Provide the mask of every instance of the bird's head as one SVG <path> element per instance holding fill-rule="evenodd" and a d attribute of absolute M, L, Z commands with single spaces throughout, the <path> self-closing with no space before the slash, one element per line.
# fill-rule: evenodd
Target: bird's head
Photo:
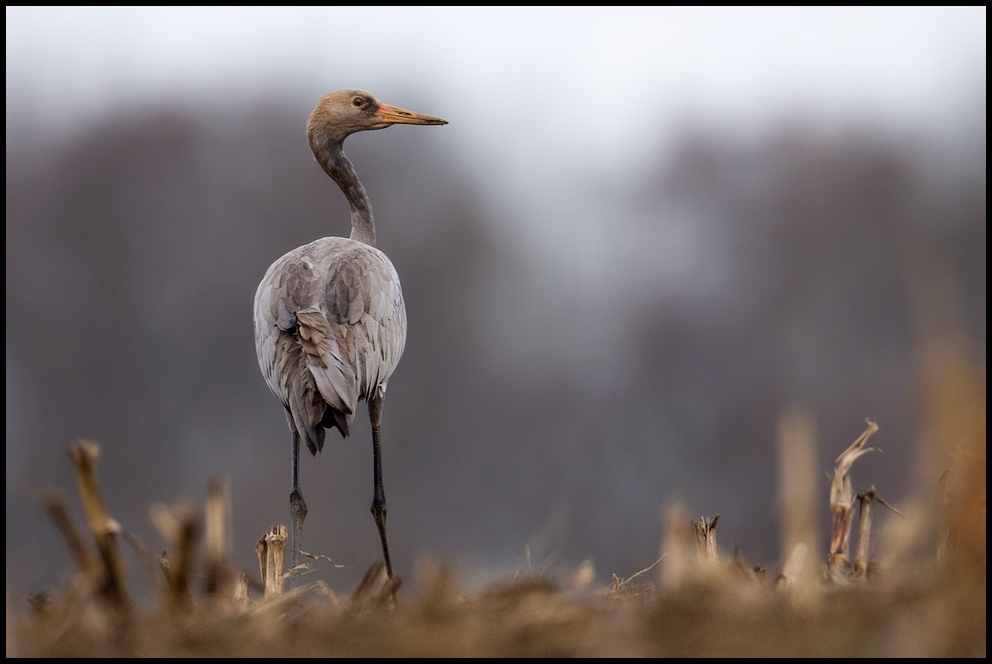
<path fill-rule="evenodd" d="M 446 120 L 409 111 L 380 102 L 371 94 L 362 90 L 341 89 L 326 95 L 321 99 L 307 121 L 308 137 L 312 148 L 323 145 L 330 141 L 340 142 L 354 132 L 386 128 L 394 124 L 439 125 L 447 124 Z"/>

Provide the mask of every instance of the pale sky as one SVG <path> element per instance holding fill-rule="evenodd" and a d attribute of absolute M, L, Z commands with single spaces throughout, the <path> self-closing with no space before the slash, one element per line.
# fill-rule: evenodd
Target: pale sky
<path fill-rule="evenodd" d="M 310 97 L 338 87 L 362 87 L 399 106 L 409 102 L 389 95 L 422 91 L 422 99 L 444 107 L 430 112 L 488 128 L 466 134 L 511 159 L 518 149 L 608 163 L 624 160 L 686 118 L 734 126 L 748 126 L 799 112 L 831 122 L 854 116 L 886 123 L 930 124 L 947 113 L 970 81 L 984 77 L 986 53 L 986 8 L 719 9 L 577 8 L 568 9 L 268 8 L 56 8 L 6 8 L 7 113 L 27 110 L 35 117 L 56 113 L 71 125 L 122 101 L 279 94 L 282 90 L 314 88 Z"/>

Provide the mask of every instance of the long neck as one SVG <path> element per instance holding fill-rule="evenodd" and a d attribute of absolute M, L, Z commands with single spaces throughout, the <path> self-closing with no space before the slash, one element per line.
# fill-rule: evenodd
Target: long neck
<path fill-rule="evenodd" d="M 376 245 L 375 227 L 369 198 L 357 175 L 352 163 L 344 153 L 342 142 L 331 140 L 320 146 L 312 146 L 315 157 L 325 171 L 339 186 L 347 198 L 350 207 L 352 228 L 350 238 L 372 246 Z"/>

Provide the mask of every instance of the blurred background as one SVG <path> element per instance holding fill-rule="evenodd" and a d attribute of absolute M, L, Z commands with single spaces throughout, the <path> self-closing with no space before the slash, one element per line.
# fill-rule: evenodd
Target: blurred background
<path fill-rule="evenodd" d="M 602 578 L 636 573 L 658 558 L 661 506 L 677 499 L 696 515 L 722 514 L 717 540 L 778 573 L 775 437 L 783 408 L 799 406 L 814 415 L 823 473 L 874 416 L 882 428 L 870 443 L 885 450 L 859 461 L 852 474 L 894 504 L 920 486 L 935 486 L 945 461 L 921 456 L 917 351 L 927 334 L 961 338 L 983 382 L 986 358 L 986 9 L 32 9 L 6 8 L 6 579 L 9 598 L 58 587 L 73 567 L 65 546 L 36 503 L 40 491 L 57 486 L 81 515 L 65 449 L 82 436 L 103 446 L 99 470 L 110 512 L 154 552 L 164 546 L 147 519 L 150 504 L 202 498 L 212 475 L 230 480 L 237 561 L 257 573 L 254 542 L 275 523 L 289 524 L 290 438 L 281 406 L 268 391 L 255 360 L 251 313 L 254 290 L 269 264 L 288 250 L 324 235 L 348 235 L 348 204 L 308 153 L 303 123 L 321 95 L 344 86 L 366 89 L 385 102 L 447 119 L 450 125 L 355 135 L 345 146 L 373 202 L 379 241 L 401 275 L 410 321 L 405 357 L 390 382 L 384 417 L 384 475 L 394 562 L 403 577 L 426 555 L 448 560 L 473 580 L 516 569 L 565 571 L 590 558 Z M 327 556 L 310 576 L 348 592 L 380 550 L 371 514 L 371 437 L 363 408 L 349 440 L 330 433 L 322 455 L 300 459 L 309 551 Z M 826 530 L 828 481 L 823 474 L 821 528 Z"/>

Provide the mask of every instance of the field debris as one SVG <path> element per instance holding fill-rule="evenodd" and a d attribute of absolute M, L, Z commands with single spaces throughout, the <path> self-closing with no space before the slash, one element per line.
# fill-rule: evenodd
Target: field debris
<path fill-rule="evenodd" d="M 287 528 L 278 524 L 258 540 L 259 578 L 231 563 L 231 505 L 225 481 L 211 480 L 205 504 L 153 505 L 149 515 L 168 548 L 156 559 L 111 516 L 103 500 L 96 474 L 97 445 L 83 440 L 69 450 L 88 527 L 76 526 L 63 499 L 51 492 L 42 496 L 42 506 L 64 540 L 78 571 L 69 587 L 57 595 L 32 594 L 27 613 L 18 613 L 7 596 L 7 656 L 877 656 L 881 655 L 984 656 L 986 651 L 984 446 L 964 451 L 942 480 L 944 520 L 927 528 L 927 512 L 912 507 L 901 525 L 902 539 L 872 537 L 875 504 L 893 509 L 872 486 L 855 494 L 851 470 L 855 460 L 872 450 L 864 445 L 879 429 L 874 421 L 838 459 L 829 486 L 830 546 L 816 547 L 815 446 L 813 419 L 799 408 L 783 413 L 779 439 L 780 497 L 784 553 L 780 575 L 771 576 L 764 565 L 746 562 L 736 546 L 732 555 L 721 552 L 715 536 L 720 515 L 694 518 L 677 503 L 662 511 L 662 553 L 653 563 L 626 578 L 613 573 L 611 586 L 597 589 L 594 565 L 588 560 L 565 572 L 561 583 L 547 570 L 518 572 L 474 597 L 465 594 L 452 567 L 429 561 L 420 564 L 413 585 L 401 593 L 399 577 L 388 578 L 382 561 L 374 561 L 351 595 L 339 595 L 320 580 L 285 591 Z M 138 552 L 159 596 L 154 608 L 142 607 L 130 596 L 118 548 L 122 538 Z M 871 559 L 870 541 L 899 548 L 892 561 Z M 850 560 L 855 502 L 860 506 L 857 549 Z M 906 551 L 928 545 L 931 551 L 915 567 Z"/>

